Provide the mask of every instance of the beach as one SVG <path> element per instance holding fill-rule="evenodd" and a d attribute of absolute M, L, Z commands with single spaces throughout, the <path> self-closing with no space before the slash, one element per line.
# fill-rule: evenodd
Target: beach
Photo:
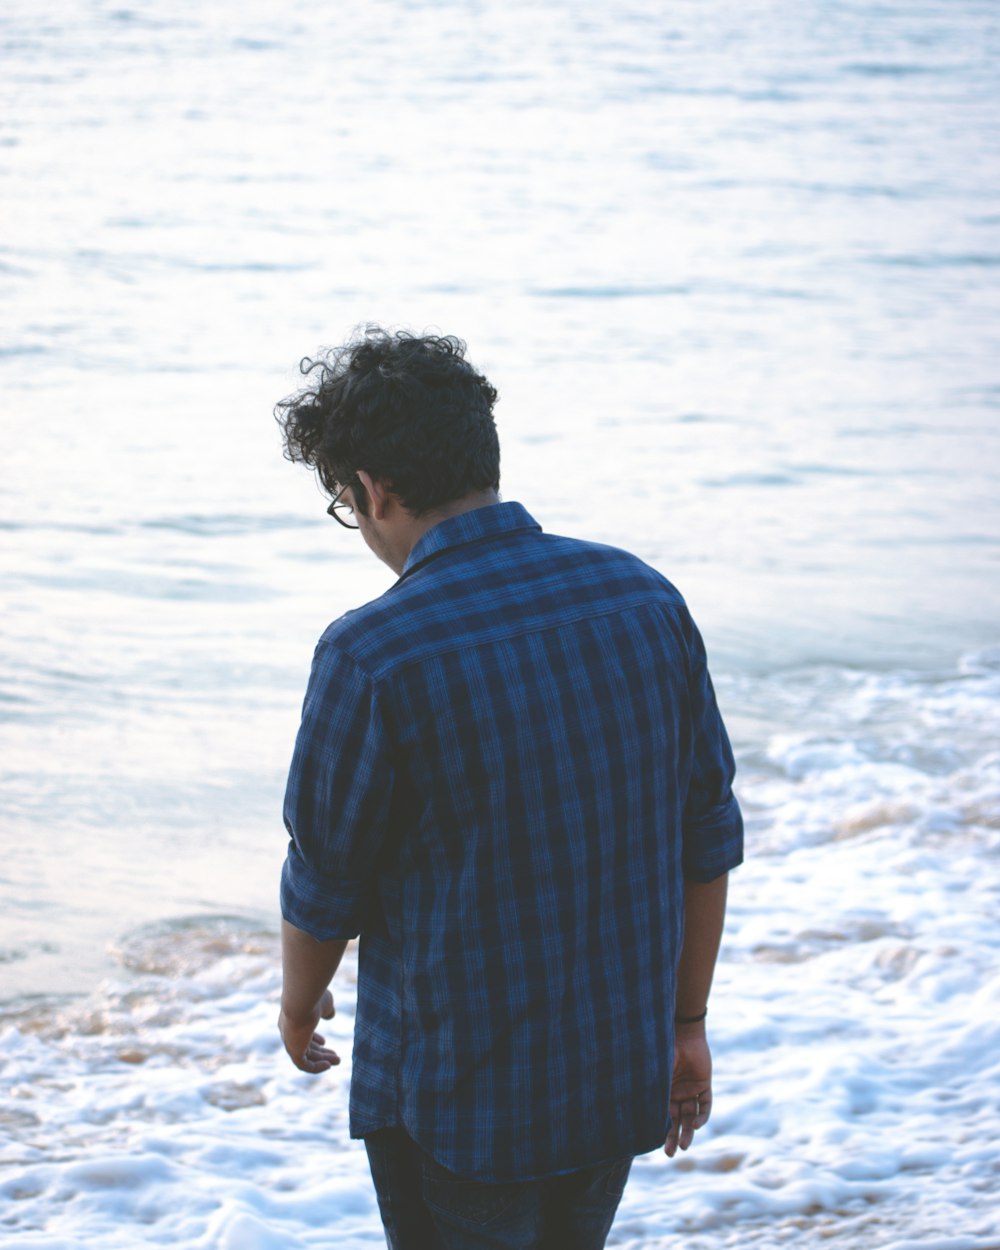
<path fill-rule="evenodd" d="M 996 17 L 986 3 L 856 4 L 438 4 L 383 0 L 319 15 L 302 3 L 34 5 L 16 0 L 0 16 L 0 293 L 5 469 L 0 482 L 5 607 L 0 622 L 0 1247 L 253 1250 L 384 1245 L 363 1147 L 346 1135 L 355 956 L 337 973 L 331 1037 L 344 1063 L 318 1080 L 295 1072 L 279 1046 L 277 881 L 286 846 L 280 805 L 313 647 L 328 622 L 387 589 L 392 577 L 324 513 L 326 501 L 306 472 L 283 461 L 271 407 L 300 384 L 297 361 L 369 321 L 459 334 L 498 390 L 504 498 L 522 501 L 546 529 L 632 549 L 681 588 L 704 635 L 720 705 L 732 735 L 748 834 L 708 1017 L 716 1080 L 714 1115 L 686 1156 L 638 1158 L 609 1246 L 996 1250 L 1000 1160 L 1000 555 L 997 176 Z"/>

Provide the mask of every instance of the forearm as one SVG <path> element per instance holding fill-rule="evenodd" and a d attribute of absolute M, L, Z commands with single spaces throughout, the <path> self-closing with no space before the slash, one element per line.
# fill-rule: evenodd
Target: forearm
<path fill-rule="evenodd" d="M 339 965 L 347 944 L 347 940 L 318 941 L 283 919 L 281 928 L 283 981 L 281 1007 L 285 1016 L 292 1020 L 304 1020 L 313 1014 Z"/>
<path fill-rule="evenodd" d="M 728 880 L 727 873 L 705 884 L 686 880 L 684 888 L 685 908 L 685 923 L 683 943 L 679 963 L 675 1015 L 684 1018 L 697 1017 L 706 1010 L 724 925 Z"/>

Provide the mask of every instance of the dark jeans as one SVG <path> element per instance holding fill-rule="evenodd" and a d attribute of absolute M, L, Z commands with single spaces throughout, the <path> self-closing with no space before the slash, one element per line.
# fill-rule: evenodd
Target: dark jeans
<path fill-rule="evenodd" d="M 400 1129 L 391 1127 L 366 1136 L 365 1141 L 389 1250 L 602 1250 L 613 1220 L 632 1164 L 631 1157 L 568 1174 L 539 1180 L 510 1183 L 488 1183 L 460 1178 L 434 1162 Z"/>

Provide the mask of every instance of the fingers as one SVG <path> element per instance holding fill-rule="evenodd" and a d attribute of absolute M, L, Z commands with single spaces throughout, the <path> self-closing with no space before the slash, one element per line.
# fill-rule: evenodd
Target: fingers
<path fill-rule="evenodd" d="M 340 1058 L 334 1050 L 326 1046 L 325 1036 L 314 1032 L 308 1025 L 296 1025 L 291 1022 L 281 1012 L 278 1022 L 279 1035 L 292 1062 L 299 1070 L 312 1074 L 321 1073 L 340 1063 Z M 323 1011 L 328 1010 L 327 1019 L 333 1015 L 332 999 L 329 1004 L 323 1003 Z"/>
<path fill-rule="evenodd" d="M 298 1052 L 296 1048 L 286 1043 L 286 1048 L 292 1061 L 299 1070 L 313 1074 L 319 1073 L 339 1064 L 341 1060 L 335 1051 L 325 1046 L 323 1037 L 315 1033 L 303 1051 Z"/>
<path fill-rule="evenodd" d="M 314 1038 L 302 1056 L 298 1058 L 292 1055 L 293 1064 L 300 1070 L 312 1074 L 316 1074 L 326 1071 L 340 1063 L 340 1058 L 333 1050 L 317 1043 L 318 1039 Z"/>
<path fill-rule="evenodd" d="M 307 1049 L 306 1054 L 312 1058 L 322 1060 L 328 1060 L 333 1064 L 339 1064 L 340 1060 L 335 1051 L 326 1046 L 326 1038 L 322 1035 L 315 1032 Z"/>
<path fill-rule="evenodd" d="M 692 1144 L 695 1132 L 708 1122 L 711 1111 L 711 1091 L 705 1091 L 701 1096 L 670 1102 L 671 1126 L 664 1145 L 665 1154 L 672 1159 L 678 1148 L 685 1152 Z"/>
<path fill-rule="evenodd" d="M 664 1150 L 668 1157 L 673 1158 L 679 1146 L 681 1150 L 686 1151 L 692 1143 L 694 1135 L 693 1115 L 682 1113 L 671 1117 L 671 1126 L 665 1143 Z"/>
<path fill-rule="evenodd" d="M 331 991 L 325 991 L 320 1003 L 320 1014 L 323 1019 L 332 1019 L 335 1014 L 335 1010 L 334 1003 Z"/>

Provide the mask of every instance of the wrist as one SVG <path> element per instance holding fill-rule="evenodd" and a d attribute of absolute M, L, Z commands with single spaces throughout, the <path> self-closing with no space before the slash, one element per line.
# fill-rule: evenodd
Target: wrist
<path fill-rule="evenodd" d="M 311 1004 L 303 1004 L 301 1000 L 297 1001 L 290 997 L 283 995 L 280 1001 L 280 1011 L 285 1020 L 294 1027 L 304 1027 L 313 1024 L 319 1013 L 318 1009 L 319 1003 Z"/>
<path fill-rule="evenodd" d="M 699 1012 L 675 1011 L 674 1022 L 675 1026 L 683 1026 L 704 1025 L 707 1015 L 707 1005 Z"/>

